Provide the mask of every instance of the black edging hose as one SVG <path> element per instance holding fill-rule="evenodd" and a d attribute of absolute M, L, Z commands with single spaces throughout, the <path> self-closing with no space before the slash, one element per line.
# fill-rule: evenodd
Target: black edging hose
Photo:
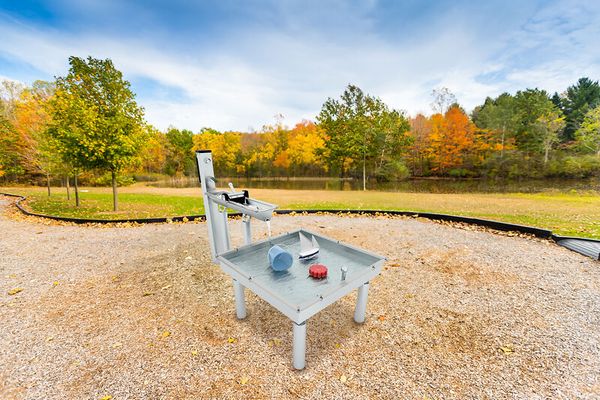
<path fill-rule="evenodd" d="M 426 218 L 432 220 L 456 222 L 477 225 L 501 231 L 512 231 L 527 234 L 546 239 L 550 239 L 556 242 L 567 239 L 573 239 L 596 243 L 600 243 L 600 240 L 576 237 L 564 236 L 558 235 L 549 230 L 530 226 L 514 224 L 491 220 L 469 217 L 445 214 L 422 212 L 387 210 L 327 209 L 309 209 L 305 210 L 275 210 L 275 214 L 284 215 L 294 213 L 302 213 L 313 214 L 320 213 L 343 214 L 357 214 L 370 215 L 383 214 L 416 217 Z M 0 192 L 0 195 L 19 198 L 15 204 L 19 211 L 25 215 L 79 224 L 136 223 L 142 224 L 149 223 L 183 222 L 186 221 L 205 220 L 205 215 L 198 215 L 167 217 L 120 219 L 91 219 L 64 217 L 36 213 L 28 211 L 22 206 L 21 202 L 27 199 L 24 196 Z M 230 216 L 241 216 L 241 213 L 231 213 Z"/>

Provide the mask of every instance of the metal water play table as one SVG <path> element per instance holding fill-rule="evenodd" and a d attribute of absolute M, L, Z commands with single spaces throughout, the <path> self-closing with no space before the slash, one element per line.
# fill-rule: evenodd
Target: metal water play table
<path fill-rule="evenodd" d="M 219 263 L 223 271 L 233 278 L 237 317 L 242 320 L 246 315 L 244 288 L 249 289 L 293 321 L 293 367 L 302 370 L 305 366 L 306 334 L 306 323 L 309 318 L 357 288 L 358 294 L 354 316 L 356 323 L 362 323 L 365 319 L 369 281 L 380 273 L 385 258 L 381 256 L 315 233 L 302 229 L 256 242 L 251 241 L 250 217 L 268 221 L 277 206 L 249 198 L 248 192 L 225 192 L 216 190 L 216 180 L 214 176 L 210 151 L 198 151 L 197 158 L 200 178 L 203 194 L 212 255 L 215 262 Z M 227 208 L 241 212 L 246 244 L 231 250 L 227 220 Z M 293 255 L 293 265 L 285 271 L 274 271 L 270 266 L 267 254 L 272 245 L 279 245 Z M 314 236 L 319 244 L 319 252 L 316 258 L 301 261 L 298 256 L 301 249 L 299 232 L 308 237 Z M 325 279 L 316 279 L 309 276 L 308 269 L 314 263 L 324 264 L 329 269 Z"/>

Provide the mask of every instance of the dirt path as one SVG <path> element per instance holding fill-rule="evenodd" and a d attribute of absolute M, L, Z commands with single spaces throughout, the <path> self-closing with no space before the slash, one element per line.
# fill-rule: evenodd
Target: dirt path
<path fill-rule="evenodd" d="M 362 326 L 352 323 L 354 295 L 350 295 L 308 321 L 307 369 L 299 373 L 291 368 L 291 322 L 254 295 L 247 293 L 248 319 L 236 321 L 230 280 L 209 260 L 205 223 L 147 225 L 128 228 L 107 228 L 49 225 L 0 217 L 0 399 L 116 399 L 237 398 L 511 398 L 600 398 L 600 264 L 548 242 L 456 228 L 423 220 L 321 216 L 277 216 L 272 223 L 275 234 L 302 226 L 383 254 L 389 258 L 386 269 L 371 285 L 367 322 Z M 234 241 L 240 243 L 241 228 L 236 220 L 232 227 Z M 265 226 L 258 224 L 254 236 L 265 236 Z M 11 296 L 7 293 L 16 287 L 24 290 Z M 1 209 L 9 202 L 0 198 Z"/>

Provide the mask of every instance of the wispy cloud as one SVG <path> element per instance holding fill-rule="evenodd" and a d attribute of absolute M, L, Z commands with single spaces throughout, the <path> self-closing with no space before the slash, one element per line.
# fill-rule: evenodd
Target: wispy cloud
<path fill-rule="evenodd" d="M 456 3 L 431 9 L 411 5 L 381 6 L 377 3 L 332 2 L 314 7 L 292 2 L 263 2 L 260 6 L 226 2 L 189 5 L 175 1 L 169 6 L 144 7 L 137 4 L 106 1 L 92 5 L 82 2 L 64 5 L 65 14 L 48 22 L 24 18 L 13 12 L 0 15 L 0 74 L 23 80 L 30 78 L 2 71 L 2 59 L 32 67 L 44 78 L 66 74 L 68 55 L 110 57 L 139 92 L 139 101 L 146 109 L 148 121 L 162 128 L 171 124 L 196 130 L 203 126 L 244 130 L 271 122 L 275 114 L 282 113 L 289 124 L 303 118 L 314 118 L 325 98 L 338 96 L 348 83 L 355 83 L 369 93 L 380 96 L 393 107 L 415 112 L 428 112 L 432 88 L 448 86 L 468 110 L 480 103 L 488 96 L 532 86 L 561 90 L 582 75 L 600 77 L 598 50 L 592 39 L 598 37 L 600 11 L 575 2 L 540 7 L 500 3 L 480 6 Z M 127 15 L 137 16 L 127 25 Z M 166 14 L 161 22 L 161 9 Z"/>

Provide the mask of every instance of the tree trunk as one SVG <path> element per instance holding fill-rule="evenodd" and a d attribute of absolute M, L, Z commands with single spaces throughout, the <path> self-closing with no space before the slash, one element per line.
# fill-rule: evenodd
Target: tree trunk
<path fill-rule="evenodd" d="M 363 191 L 366 191 L 366 159 L 367 158 L 363 157 L 363 166 L 362 170 L 363 180 Z"/>
<path fill-rule="evenodd" d="M 549 149 L 550 149 L 548 145 L 545 149 L 544 160 L 544 164 L 547 164 L 549 156 Z"/>
<path fill-rule="evenodd" d="M 77 171 L 74 175 L 74 187 L 75 195 L 76 207 L 79 207 L 80 205 L 79 193 L 78 188 L 78 176 Z"/>
<path fill-rule="evenodd" d="M 113 200 L 113 211 L 118 211 L 118 201 L 116 173 L 115 170 L 111 171 L 112 180 Z"/>
<path fill-rule="evenodd" d="M 70 188 L 69 175 L 67 175 L 65 180 L 66 186 L 67 200 L 70 200 Z"/>
<path fill-rule="evenodd" d="M 51 195 L 50 180 L 50 175 L 51 174 L 47 173 L 47 189 L 48 197 L 52 196 Z"/>

